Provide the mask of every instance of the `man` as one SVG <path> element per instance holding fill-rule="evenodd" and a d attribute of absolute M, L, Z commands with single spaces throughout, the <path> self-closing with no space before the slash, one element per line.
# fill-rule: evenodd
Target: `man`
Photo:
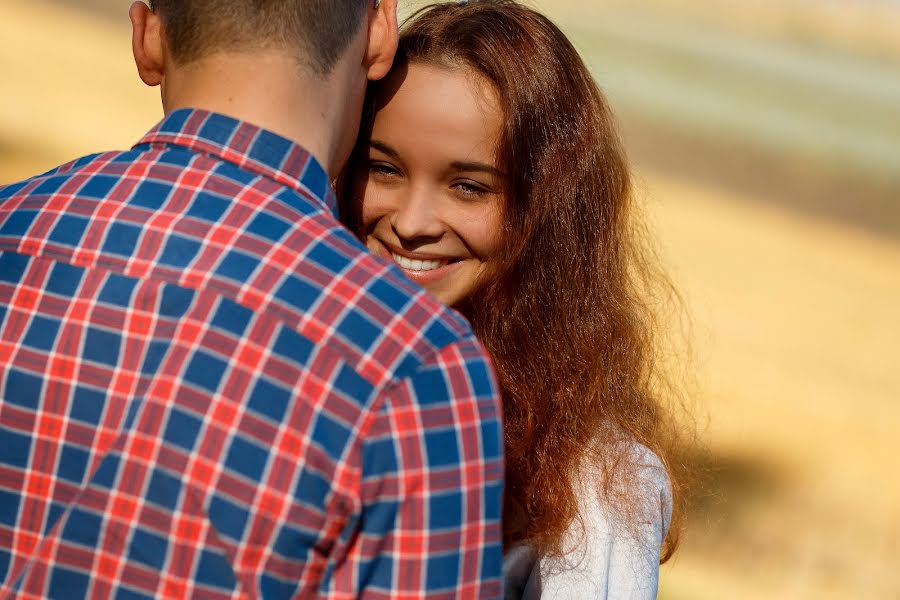
<path fill-rule="evenodd" d="M 0 188 L 0 596 L 102 598 L 259 597 L 394 598 L 499 596 L 502 445 L 496 389 L 486 359 L 466 324 L 361 247 L 335 220 L 335 200 L 329 181 L 347 159 L 357 130 L 366 80 L 382 77 L 389 69 L 397 43 L 396 1 L 306 0 L 158 0 L 151 8 L 138 2 L 131 7 L 134 58 L 142 80 L 160 86 L 166 117 L 131 150 L 85 157 L 33 179 Z"/>

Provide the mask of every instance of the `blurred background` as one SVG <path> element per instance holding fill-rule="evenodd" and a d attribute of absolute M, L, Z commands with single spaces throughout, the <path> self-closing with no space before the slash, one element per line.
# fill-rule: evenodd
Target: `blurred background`
<path fill-rule="evenodd" d="M 531 3 L 555 19 L 574 40 L 616 109 L 665 264 L 688 305 L 697 384 L 691 402 L 704 450 L 695 456 L 701 480 L 679 553 L 663 568 L 661 597 L 667 600 L 734 598 L 900 598 L 900 386 L 900 0 L 536 0 Z M 0 0 L 0 183 L 8 183 L 93 151 L 128 147 L 161 117 L 157 91 L 141 85 L 131 62 L 127 0 Z M 400 0 L 404 14 L 423 2 Z"/>

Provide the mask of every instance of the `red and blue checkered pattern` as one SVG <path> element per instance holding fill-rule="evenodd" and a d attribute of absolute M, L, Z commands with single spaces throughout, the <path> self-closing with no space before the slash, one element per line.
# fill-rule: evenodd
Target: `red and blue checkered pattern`
<path fill-rule="evenodd" d="M 498 398 L 489 365 L 465 322 L 404 278 L 397 268 L 369 255 L 334 219 L 335 201 L 325 171 L 306 151 L 277 135 L 220 115 L 184 109 L 170 114 L 131 151 L 88 156 L 30 180 L 0 188 L 0 597 L 155 598 L 468 598 L 501 596 L 502 441 Z"/>

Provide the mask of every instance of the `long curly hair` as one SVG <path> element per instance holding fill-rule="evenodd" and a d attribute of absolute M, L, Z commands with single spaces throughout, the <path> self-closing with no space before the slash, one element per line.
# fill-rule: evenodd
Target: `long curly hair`
<path fill-rule="evenodd" d="M 457 306 L 490 352 L 502 390 L 505 422 L 506 470 L 504 541 L 506 548 L 525 540 L 543 554 L 561 556 L 567 552 L 563 534 L 579 518 L 576 486 L 586 463 L 602 472 L 604 484 L 597 494 L 633 527 L 645 513 L 633 443 L 643 444 L 661 458 L 669 473 L 675 498 L 673 522 L 661 553 L 665 561 L 676 548 L 680 516 L 680 481 L 672 452 L 676 430 L 663 407 L 667 387 L 658 359 L 655 302 L 667 284 L 646 249 L 639 219 L 634 218 L 632 184 L 627 159 L 609 106 L 585 64 L 563 33 L 545 16 L 512 0 L 437 3 L 418 12 L 403 26 L 397 64 L 429 64 L 451 69 L 472 69 L 494 85 L 504 113 L 504 125 L 498 151 L 502 171 L 507 174 L 503 214 L 505 247 L 497 268 L 476 293 Z M 344 205 L 346 222 L 358 226 L 358 207 Z"/>

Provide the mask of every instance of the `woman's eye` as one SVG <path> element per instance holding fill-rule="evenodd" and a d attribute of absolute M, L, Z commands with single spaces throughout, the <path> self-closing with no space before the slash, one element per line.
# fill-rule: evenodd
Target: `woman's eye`
<path fill-rule="evenodd" d="M 386 177 L 395 176 L 400 174 L 399 170 L 388 163 L 377 161 L 370 161 L 369 168 L 370 173 L 380 176 Z"/>
<path fill-rule="evenodd" d="M 489 189 L 482 185 L 471 181 L 459 181 L 452 185 L 457 191 L 466 196 L 476 196 L 491 193 Z"/>

